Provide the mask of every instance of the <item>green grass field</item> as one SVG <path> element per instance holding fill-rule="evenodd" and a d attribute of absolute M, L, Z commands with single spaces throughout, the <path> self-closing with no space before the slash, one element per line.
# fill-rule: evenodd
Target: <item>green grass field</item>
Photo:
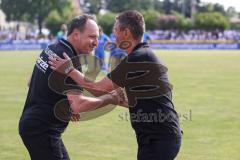
<path fill-rule="evenodd" d="M 171 82 L 174 86 L 173 90 L 175 107 L 180 115 L 181 125 L 184 132 L 182 148 L 178 156 L 177 160 L 240 160 L 240 101 L 239 97 L 240 91 L 240 51 L 164 51 L 160 50 L 155 52 L 162 58 L 169 68 L 169 73 Z M 134 133 L 130 125 L 130 121 L 124 121 L 120 119 L 119 115 L 124 114 L 127 110 L 123 108 L 117 108 L 108 114 L 93 120 L 70 125 L 63 136 L 65 144 L 68 149 L 71 159 L 76 160 L 135 160 L 137 146 Z M 26 79 L 31 73 L 34 63 L 39 51 L 8 51 L 6 52 L 0 51 L 0 106 L 1 110 L 0 117 L 0 160 L 25 160 L 30 159 L 26 150 L 18 134 L 18 122 L 21 115 L 27 92 Z"/>

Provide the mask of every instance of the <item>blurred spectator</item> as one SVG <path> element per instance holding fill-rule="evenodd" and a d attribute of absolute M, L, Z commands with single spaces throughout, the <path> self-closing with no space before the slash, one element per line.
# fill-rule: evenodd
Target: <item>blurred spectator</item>
<path fill-rule="evenodd" d="M 110 53 L 108 64 L 109 70 L 110 71 L 118 65 L 122 59 L 126 56 L 127 56 L 127 53 L 123 50 L 117 47 L 116 42 L 115 44 L 116 40 L 116 37 L 112 32 L 109 37 L 110 37 L 111 43 L 110 42 L 106 48 L 109 49 Z"/>
<path fill-rule="evenodd" d="M 186 31 L 176 30 L 157 30 L 145 32 L 144 37 L 144 41 L 151 42 L 157 40 L 169 41 L 174 42 L 174 41 L 179 42 L 212 42 L 210 41 L 219 42 L 239 42 L 240 40 L 240 31 L 238 30 L 230 30 L 232 29 L 224 30 L 219 30 L 209 31 L 197 29 L 194 29 Z M 65 38 L 67 33 L 67 27 L 65 24 L 61 25 L 61 30 L 57 33 L 56 37 L 52 37 L 54 36 L 50 34 L 46 34 L 42 36 L 39 37 L 37 29 L 32 26 L 27 26 L 30 28 L 26 28 L 26 32 L 22 33 L 20 29 L 19 31 L 19 26 L 6 28 L 2 27 L 0 27 L 0 42 L 25 42 L 47 42 L 51 43 L 62 38 Z M 106 37 L 106 35 L 104 36 L 100 37 Z"/>
<path fill-rule="evenodd" d="M 56 39 L 59 40 L 63 38 L 64 39 L 68 38 L 67 37 L 67 28 L 66 24 L 62 24 L 61 26 L 61 30 L 57 33 Z"/>
<path fill-rule="evenodd" d="M 151 43 L 151 38 L 148 32 L 144 32 L 143 38 L 143 42 Z"/>
<path fill-rule="evenodd" d="M 101 26 L 99 26 L 99 30 L 98 45 L 95 49 L 94 51 L 96 59 L 95 57 L 95 68 L 96 68 L 98 64 L 96 63 L 99 63 L 101 70 L 106 71 L 107 71 L 107 67 L 105 61 L 105 45 L 107 45 L 110 41 L 109 37 L 105 34 Z"/>
<path fill-rule="evenodd" d="M 193 41 L 191 40 L 200 41 L 209 41 L 213 40 L 226 41 L 239 41 L 240 37 L 240 31 L 234 30 L 223 30 L 225 31 L 217 30 L 213 31 L 197 30 L 197 29 L 195 30 L 182 31 L 176 30 L 157 30 L 149 32 L 150 37 L 154 40 L 170 40 L 174 41 L 174 40 Z"/>

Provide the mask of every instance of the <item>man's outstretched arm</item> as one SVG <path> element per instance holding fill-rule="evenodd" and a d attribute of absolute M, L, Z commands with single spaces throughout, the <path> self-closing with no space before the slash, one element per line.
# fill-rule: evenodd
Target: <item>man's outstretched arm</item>
<path fill-rule="evenodd" d="M 127 102 L 124 96 L 121 95 L 120 91 L 117 91 L 117 90 L 104 95 L 103 95 L 99 97 L 87 97 L 83 95 L 80 93 L 72 92 L 68 92 L 67 95 L 71 108 L 74 114 L 81 113 L 79 112 L 84 112 L 94 110 L 105 106 L 109 104 L 120 105 L 127 105 Z"/>
<path fill-rule="evenodd" d="M 60 57 L 56 55 L 53 57 L 49 57 L 49 64 L 51 65 L 51 69 L 52 69 L 63 74 L 67 74 L 70 77 L 79 85 L 88 91 L 95 96 L 100 96 L 108 93 L 119 87 L 115 84 L 107 77 L 104 78 L 100 81 L 96 82 L 92 81 L 86 77 L 85 77 L 83 73 L 80 72 L 76 69 L 73 66 L 70 58 L 65 53 L 63 54 L 65 58 L 63 59 Z"/>
<path fill-rule="evenodd" d="M 74 69 L 67 75 L 70 77 L 79 85 L 88 91 L 95 96 L 100 96 L 108 93 L 118 88 L 120 88 L 115 84 L 107 77 L 106 77 L 101 80 L 96 82 L 92 81 L 86 77 L 82 73 L 75 69 Z"/>

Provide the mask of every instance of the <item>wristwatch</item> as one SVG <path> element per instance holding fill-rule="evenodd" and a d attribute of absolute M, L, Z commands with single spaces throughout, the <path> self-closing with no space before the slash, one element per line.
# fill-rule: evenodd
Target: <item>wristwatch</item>
<path fill-rule="evenodd" d="M 72 64 L 71 64 L 64 70 L 66 71 L 64 71 L 67 76 L 73 69 L 74 71 L 74 68 Z"/>

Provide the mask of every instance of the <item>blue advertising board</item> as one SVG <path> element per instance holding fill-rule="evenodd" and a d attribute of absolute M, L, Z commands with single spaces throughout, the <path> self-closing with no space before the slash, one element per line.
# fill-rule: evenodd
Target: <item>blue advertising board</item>
<path fill-rule="evenodd" d="M 151 46 L 154 49 L 176 50 L 219 50 L 235 50 L 240 49 L 240 43 L 152 43 Z M 13 42 L 0 42 L 0 51 L 3 50 L 41 50 L 46 48 L 48 44 L 49 43 L 43 42 L 19 42 L 17 43 Z"/>
<path fill-rule="evenodd" d="M 49 43 L 41 42 L 43 43 L 35 42 L 26 42 L 22 43 L 20 42 L 16 43 L 12 42 L 6 42 L 4 43 L 0 43 L 0 50 L 41 50 L 46 48 L 48 44 Z"/>
<path fill-rule="evenodd" d="M 151 47 L 155 49 L 159 49 L 174 50 L 188 50 L 186 49 L 193 50 L 235 50 L 240 49 L 240 43 L 155 43 L 151 44 Z"/>

